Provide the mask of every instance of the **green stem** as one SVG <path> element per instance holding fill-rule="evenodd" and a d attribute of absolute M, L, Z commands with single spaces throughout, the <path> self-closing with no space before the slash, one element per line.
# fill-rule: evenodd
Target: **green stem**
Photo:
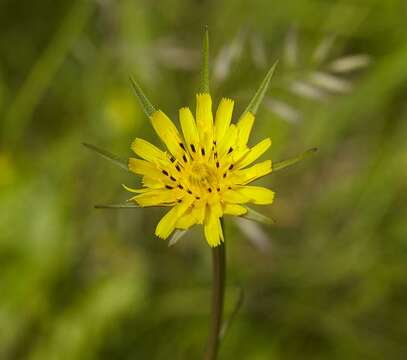
<path fill-rule="evenodd" d="M 213 267 L 213 288 L 212 299 L 211 322 L 208 341 L 207 350 L 205 356 L 205 360 L 216 360 L 219 346 L 219 336 L 221 327 L 223 310 L 225 283 L 225 244 L 224 242 L 212 249 Z"/>

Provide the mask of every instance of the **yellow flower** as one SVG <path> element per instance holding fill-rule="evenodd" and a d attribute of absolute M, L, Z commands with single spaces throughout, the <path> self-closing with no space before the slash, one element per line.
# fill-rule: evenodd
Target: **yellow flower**
<path fill-rule="evenodd" d="M 160 110 L 151 111 L 150 119 L 157 134 L 166 146 L 166 150 L 162 150 L 142 139 L 136 138 L 130 148 L 142 159 L 130 158 L 128 164 L 130 171 L 143 177 L 143 189 L 125 188 L 137 194 L 130 199 L 142 207 L 151 206 L 167 206 L 171 208 L 157 225 L 155 233 L 159 237 L 165 239 L 176 229 L 187 229 L 195 224 L 202 224 L 207 242 L 212 248 L 218 245 L 224 240 L 220 219 L 224 215 L 241 216 L 248 212 L 244 204 L 251 203 L 263 205 L 273 203 L 274 192 L 266 188 L 247 184 L 272 172 L 272 161 L 268 160 L 252 165 L 271 145 L 271 140 L 267 138 L 252 147 L 247 146 L 255 117 L 253 112 L 245 111 L 236 124 L 232 123 L 232 116 L 234 104 L 233 100 L 225 98 L 221 100 L 214 116 L 212 110 L 212 98 L 207 92 L 196 95 L 196 105 L 195 118 L 190 109 L 186 107 L 179 109 L 179 119 L 182 135 L 172 121 Z"/>
<path fill-rule="evenodd" d="M 264 223 L 272 223 L 270 219 L 247 207 L 248 203 L 263 205 L 273 203 L 275 192 L 263 187 L 248 185 L 253 181 L 272 172 L 272 161 L 268 160 L 252 165 L 271 146 L 271 141 L 268 137 L 252 147 L 247 146 L 254 122 L 255 115 L 265 95 L 277 64 L 277 62 L 271 67 L 242 115 L 236 123 L 232 123 L 233 100 L 226 98 L 221 99 L 214 116 L 212 109 L 212 99 L 209 93 L 209 36 L 206 28 L 203 43 L 203 60 L 201 74 L 200 93 L 196 95 L 196 106 L 195 117 L 187 106 L 179 109 L 179 121 L 182 134 L 170 119 L 162 111 L 155 108 L 137 83 L 132 79 L 135 94 L 159 137 L 167 148 L 162 150 L 142 139 L 136 138 L 130 147 L 139 158 L 130 158 L 127 163 L 120 157 L 89 143 L 83 143 L 86 147 L 112 162 L 121 168 L 142 176 L 143 187 L 139 190 L 124 186 L 129 191 L 135 194 L 126 204 L 95 205 L 96 208 L 116 209 L 155 206 L 171 207 L 158 224 L 155 232 L 158 237 L 165 239 L 169 237 L 174 230 L 179 229 L 171 239 L 170 244 L 176 242 L 185 230 L 196 224 L 202 224 L 207 242 L 212 248 L 220 245 L 224 240 L 221 218 L 225 215 L 243 216 L 249 219 Z M 312 155 L 318 149 L 312 148 L 297 156 L 273 164 L 273 170 L 277 171 L 292 165 Z"/>

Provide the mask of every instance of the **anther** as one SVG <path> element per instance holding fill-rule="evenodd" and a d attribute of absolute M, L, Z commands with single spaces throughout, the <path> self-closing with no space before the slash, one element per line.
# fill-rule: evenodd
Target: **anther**
<path fill-rule="evenodd" d="M 205 149 L 203 148 L 202 147 L 201 152 L 202 156 L 205 156 Z"/>
<path fill-rule="evenodd" d="M 220 192 L 220 188 L 218 186 L 217 191 L 218 192 Z"/>
<path fill-rule="evenodd" d="M 233 151 L 233 149 L 231 146 L 228 151 L 228 155 L 229 154 Z"/>
<path fill-rule="evenodd" d="M 216 162 L 216 167 L 219 168 L 220 164 L 219 165 L 219 161 Z"/>
<path fill-rule="evenodd" d="M 170 174 L 165 170 L 162 170 L 162 173 L 167 176 Z"/>
<path fill-rule="evenodd" d="M 196 151 L 195 147 L 192 143 L 190 146 L 190 147 L 193 153 L 197 152 Z"/>
<path fill-rule="evenodd" d="M 231 170 L 232 170 L 234 166 L 235 165 L 231 164 L 228 169 Z"/>
<path fill-rule="evenodd" d="M 170 178 L 172 181 L 176 181 L 176 178 L 172 176 L 170 176 Z"/>
<path fill-rule="evenodd" d="M 183 158 L 183 159 L 186 164 L 187 160 L 186 156 L 184 153 Z"/>
<path fill-rule="evenodd" d="M 175 160 L 175 158 L 174 157 L 170 157 L 170 161 L 173 163 Z"/>
<path fill-rule="evenodd" d="M 181 172 L 180 166 L 177 164 L 176 166 L 176 170 L 179 172 Z"/>
<path fill-rule="evenodd" d="M 173 189 L 173 187 L 168 185 L 164 186 L 168 189 L 171 189 L 169 190 Z"/>
<path fill-rule="evenodd" d="M 178 188 L 182 190 L 183 189 L 185 188 L 180 184 L 179 183 Z"/>
<path fill-rule="evenodd" d="M 210 194 L 212 191 L 212 190 L 209 186 L 208 191 Z"/>
<path fill-rule="evenodd" d="M 185 147 L 183 143 L 179 143 L 180 147 L 185 151 L 186 151 Z"/>
<path fill-rule="evenodd" d="M 223 175 L 223 178 L 226 178 L 227 174 L 226 171 Z"/>
<path fill-rule="evenodd" d="M 187 192 L 190 194 L 192 194 L 192 191 L 188 189 Z"/>

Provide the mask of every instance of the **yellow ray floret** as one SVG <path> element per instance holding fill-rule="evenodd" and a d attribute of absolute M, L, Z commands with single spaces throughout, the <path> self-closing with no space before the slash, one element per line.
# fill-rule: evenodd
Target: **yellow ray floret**
<path fill-rule="evenodd" d="M 151 117 L 151 121 L 154 128 L 158 135 L 167 147 L 170 152 L 175 156 L 177 156 L 180 154 L 179 143 L 181 142 L 181 138 L 177 129 L 171 120 L 160 110 L 156 111 Z"/>
<path fill-rule="evenodd" d="M 215 122 L 215 140 L 219 142 L 223 137 L 229 127 L 232 117 L 233 110 L 234 104 L 233 100 L 224 98 L 220 102 L 216 113 Z"/>
<path fill-rule="evenodd" d="M 212 101 L 210 95 L 206 93 L 201 94 L 197 94 L 196 118 L 197 124 L 200 134 L 207 133 L 213 133 L 213 122 L 212 105 Z"/>
<path fill-rule="evenodd" d="M 237 145 L 240 147 L 244 147 L 246 146 L 254 123 L 254 116 L 251 112 L 246 112 L 238 122 L 237 124 L 238 134 Z"/>
<path fill-rule="evenodd" d="M 212 247 L 219 245 L 224 239 L 220 219 L 225 215 L 241 216 L 247 213 L 247 208 L 241 204 L 252 203 L 260 205 L 271 204 L 274 199 L 274 192 L 266 188 L 247 184 L 272 172 L 272 162 L 268 160 L 252 165 L 271 146 L 271 140 L 267 138 L 251 148 L 247 144 L 254 122 L 254 115 L 247 110 L 236 124 L 232 124 L 233 101 L 225 98 L 221 100 L 216 112 L 214 122 L 212 111 L 212 99 L 208 93 L 197 94 L 196 120 L 189 108 L 184 107 L 179 110 L 179 119 L 182 136 L 172 121 L 160 110 L 153 112 L 150 118 L 155 131 L 168 150 L 164 151 L 144 140 L 136 138 L 130 147 L 141 159 L 129 158 L 129 170 L 142 177 L 143 188 L 139 189 L 125 188 L 134 193 L 131 199 L 141 206 L 167 206 L 171 207 L 158 224 L 156 230 L 156 236 L 165 239 L 176 229 L 187 229 L 196 224 L 202 224 L 207 242 Z"/>
<path fill-rule="evenodd" d="M 196 148 L 199 143 L 199 139 L 198 130 L 196 125 L 195 120 L 189 108 L 185 107 L 179 110 L 179 117 L 182 130 L 186 144 L 190 146 L 192 145 Z"/>

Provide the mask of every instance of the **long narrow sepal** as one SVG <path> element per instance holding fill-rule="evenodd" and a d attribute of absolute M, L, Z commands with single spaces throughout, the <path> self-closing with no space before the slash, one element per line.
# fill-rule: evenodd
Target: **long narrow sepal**
<path fill-rule="evenodd" d="M 114 164 L 127 171 L 129 171 L 128 167 L 127 162 L 118 156 L 113 154 L 94 145 L 87 143 L 83 143 L 84 146 L 89 149 L 96 152 L 104 158 L 114 163 Z"/>
<path fill-rule="evenodd" d="M 311 156 L 317 152 L 319 148 L 312 148 L 295 157 L 282 161 L 274 163 L 272 167 L 273 171 L 277 171 L 283 169 L 287 167 L 295 164 Z"/>
<path fill-rule="evenodd" d="M 141 208 L 138 205 L 129 203 L 124 203 L 122 204 L 98 204 L 94 206 L 94 208 L 99 209 L 126 209 Z"/>
<path fill-rule="evenodd" d="M 202 46 L 202 66 L 201 71 L 200 88 L 200 92 L 203 93 L 209 93 L 210 89 L 209 84 L 209 33 L 208 28 L 209 27 L 205 26 L 203 39 Z"/>
<path fill-rule="evenodd" d="M 244 113 L 249 112 L 250 112 L 255 115 L 266 93 L 269 86 L 270 81 L 274 73 L 276 67 L 278 63 L 278 59 L 271 67 L 267 73 L 260 86 L 251 100 Z"/>
<path fill-rule="evenodd" d="M 176 229 L 171 236 L 168 243 L 168 247 L 170 247 L 176 244 L 188 231 L 189 230 L 184 230 Z"/>
<path fill-rule="evenodd" d="M 139 85 L 134 79 L 134 78 L 130 77 L 131 82 L 136 96 L 139 101 L 140 105 L 141 105 L 146 116 L 150 118 L 151 116 L 156 110 L 155 108 L 149 100 Z"/>
<path fill-rule="evenodd" d="M 269 217 L 258 212 L 248 207 L 246 207 L 247 209 L 247 213 L 241 216 L 242 217 L 246 219 L 260 223 L 267 225 L 271 225 L 274 224 L 274 220 Z"/>

